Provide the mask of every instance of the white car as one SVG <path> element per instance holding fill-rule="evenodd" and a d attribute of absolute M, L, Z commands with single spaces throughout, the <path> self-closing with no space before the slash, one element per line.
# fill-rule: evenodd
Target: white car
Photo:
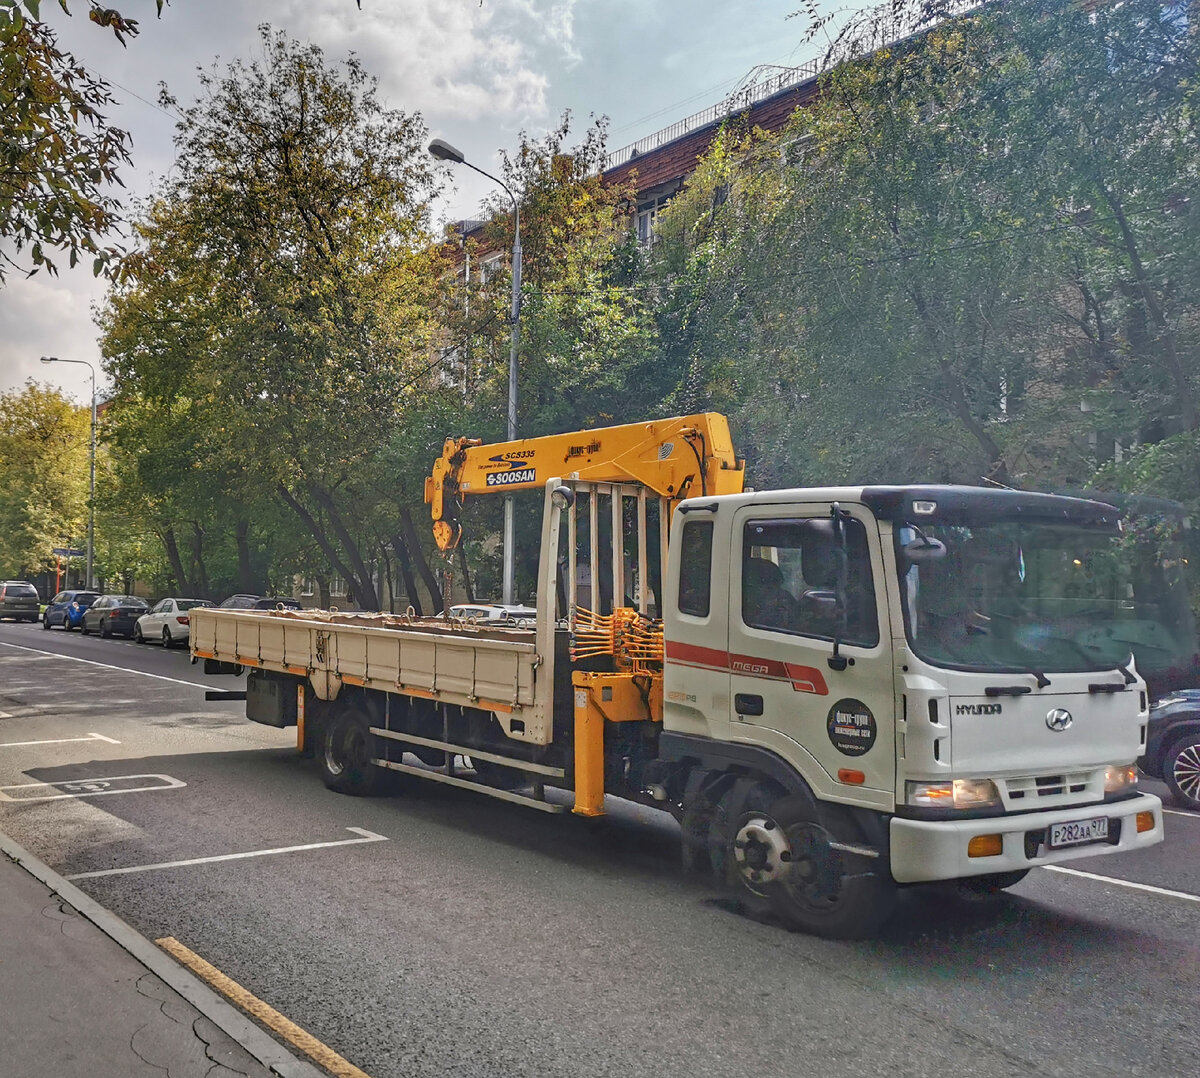
<path fill-rule="evenodd" d="M 517 604 L 513 605 L 482 603 L 460 604 L 449 607 L 449 616 L 479 623 L 528 628 L 535 626 L 536 609 Z"/>
<path fill-rule="evenodd" d="M 185 645 L 189 642 L 190 632 L 188 611 L 197 607 L 212 607 L 213 603 L 201 599 L 168 597 L 161 600 L 137 620 L 134 629 L 134 640 L 139 643 L 160 642 L 166 647 Z"/>

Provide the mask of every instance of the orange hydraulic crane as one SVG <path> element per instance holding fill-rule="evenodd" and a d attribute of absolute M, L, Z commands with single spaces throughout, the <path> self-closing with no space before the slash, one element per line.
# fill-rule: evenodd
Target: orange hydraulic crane
<path fill-rule="evenodd" d="M 735 457 L 727 419 L 715 412 L 484 445 L 477 439 L 448 439 L 425 484 L 425 501 L 430 505 L 435 537 L 440 550 L 453 550 L 461 539 L 460 511 L 465 497 L 543 487 L 551 477 L 598 483 L 638 482 L 672 504 L 687 497 L 737 493 L 743 489 L 744 462 Z"/>

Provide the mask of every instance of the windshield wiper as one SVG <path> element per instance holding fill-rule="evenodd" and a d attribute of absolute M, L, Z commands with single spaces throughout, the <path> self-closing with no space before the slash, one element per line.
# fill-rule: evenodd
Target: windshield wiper
<path fill-rule="evenodd" d="M 1017 696 L 1029 694 L 1032 692 L 1031 688 L 1025 685 L 1007 685 L 1005 686 L 986 686 L 984 691 L 986 696 L 990 697 L 1005 696 Z"/>

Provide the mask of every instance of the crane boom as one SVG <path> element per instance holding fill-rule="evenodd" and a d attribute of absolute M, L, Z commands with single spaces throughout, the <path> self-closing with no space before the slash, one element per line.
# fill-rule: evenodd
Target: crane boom
<path fill-rule="evenodd" d="M 430 506 L 437 546 L 444 550 L 456 548 L 461 534 L 459 512 L 466 497 L 542 487 L 553 476 L 595 482 L 638 482 L 672 503 L 687 497 L 737 493 L 743 490 L 744 462 L 735 457 L 727 419 L 717 412 L 692 415 L 484 445 L 477 439 L 449 438 L 425 483 L 425 500 Z"/>

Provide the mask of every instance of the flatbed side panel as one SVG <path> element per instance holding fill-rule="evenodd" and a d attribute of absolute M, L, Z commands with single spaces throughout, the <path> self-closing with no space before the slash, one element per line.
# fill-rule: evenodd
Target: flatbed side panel
<path fill-rule="evenodd" d="M 454 703 L 487 708 L 491 703 L 517 709 L 531 708 L 535 704 L 537 652 L 533 641 L 497 640 L 451 630 L 444 632 L 355 624 L 345 624 L 253 613 L 202 609 L 191 624 L 193 651 L 225 661 L 286 672 L 331 672 L 348 683 L 395 691 L 409 691 Z"/>

